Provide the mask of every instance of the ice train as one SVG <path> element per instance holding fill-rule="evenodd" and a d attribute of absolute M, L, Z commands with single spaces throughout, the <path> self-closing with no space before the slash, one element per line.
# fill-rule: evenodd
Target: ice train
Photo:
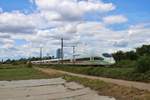
<path fill-rule="evenodd" d="M 69 64 L 84 65 L 105 65 L 103 66 L 107 65 L 111 65 L 115 63 L 115 61 L 112 55 L 107 53 L 104 53 L 99 56 L 90 56 L 76 57 L 74 59 L 72 58 L 65 58 L 64 56 L 63 60 L 61 59 L 55 59 L 43 60 L 35 61 L 31 61 L 32 64 L 61 64 L 61 63 L 65 64 Z"/>

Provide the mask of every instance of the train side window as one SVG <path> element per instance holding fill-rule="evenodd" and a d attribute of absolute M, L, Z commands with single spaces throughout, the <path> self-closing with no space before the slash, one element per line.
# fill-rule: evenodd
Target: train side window
<path fill-rule="evenodd" d="M 76 61 L 85 61 L 90 60 L 89 56 L 88 58 L 77 58 Z"/>
<path fill-rule="evenodd" d="M 104 58 L 100 57 L 94 57 L 94 60 L 104 60 Z"/>

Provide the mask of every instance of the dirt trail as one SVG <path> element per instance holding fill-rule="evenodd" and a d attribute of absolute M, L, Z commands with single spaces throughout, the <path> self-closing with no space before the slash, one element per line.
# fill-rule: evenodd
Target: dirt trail
<path fill-rule="evenodd" d="M 72 73 L 58 70 L 51 69 L 49 68 L 35 68 L 43 72 L 48 74 L 49 73 L 53 70 L 54 71 L 56 71 L 60 73 L 69 75 L 81 77 L 85 78 L 96 79 L 102 80 L 102 81 L 111 83 L 124 86 L 129 87 L 131 87 L 136 88 L 142 90 L 146 90 L 150 91 L 150 83 L 137 82 L 131 81 L 122 80 L 109 78 L 100 77 L 85 75 Z"/>

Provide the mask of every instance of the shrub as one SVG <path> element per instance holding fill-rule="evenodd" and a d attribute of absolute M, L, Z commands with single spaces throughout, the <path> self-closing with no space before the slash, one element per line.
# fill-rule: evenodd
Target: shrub
<path fill-rule="evenodd" d="M 136 66 L 136 71 L 142 73 L 144 73 L 150 70 L 150 57 L 147 55 L 143 55 L 145 56 L 141 56 L 137 61 Z"/>
<path fill-rule="evenodd" d="M 135 67 L 136 61 L 130 60 L 122 60 L 118 62 L 117 62 L 113 65 L 111 66 L 116 68 L 117 67 L 119 67 L 129 68 L 133 67 L 131 68 Z"/>
<path fill-rule="evenodd" d="M 12 65 L 20 65 L 16 62 L 12 62 Z"/>
<path fill-rule="evenodd" d="M 30 60 L 27 64 L 28 69 L 29 68 L 32 68 L 32 64 Z"/>

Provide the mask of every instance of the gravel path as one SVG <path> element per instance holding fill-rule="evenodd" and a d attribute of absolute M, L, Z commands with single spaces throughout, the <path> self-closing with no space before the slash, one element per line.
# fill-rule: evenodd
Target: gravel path
<path fill-rule="evenodd" d="M 85 75 L 72 73 L 64 71 L 56 70 L 48 68 L 39 68 L 37 69 L 43 71 L 41 72 L 49 73 L 50 69 L 51 70 L 57 71 L 61 73 L 70 75 L 75 76 L 86 78 L 94 79 L 98 79 L 103 81 L 106 82 L 113 83 L 119 85 L 125 86 L 128 87 L 132 87 L 142 90 L 146 90 L 150 91 L 150 83 L 137 82 L 133 81 L 129 81 L 117 79 L 108 78 L 100 77 Z"/>
<path fill-rule="evenodd" d="M 66 82 L 64 79 L 60 78 L 56 78 L 52 79 L 44 79 L 28 80 L 10 81 L 0 81 L 0 100 L 114 100 L 116 99 L 105 96 L 101 96 L 99 95 L 94 91 L 81 85 L 74 82 Z"/>

